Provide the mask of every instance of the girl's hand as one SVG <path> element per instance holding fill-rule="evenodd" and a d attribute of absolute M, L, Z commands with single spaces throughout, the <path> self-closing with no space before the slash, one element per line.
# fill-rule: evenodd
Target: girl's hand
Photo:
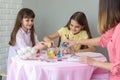
<path fill-rule="evenodd" d="M 42 49 L 47 48 L 47 45 L 43 44 L 45 43 L 40 42 L 39 44 L 39 48 Z"/>
<path fill-rule="evenodd" d="M 90 57 L 86 56 L 81 56 L 79 60 L 80 63 L 86 64 L 93 65 L 96 60 Z"/>
<path fill-rule="evenodd" d="M 46 42 L 41 42 L 46 48 L 49 47 L 55 47 L 56 45 L 54 41 L 44 41 Z"/>
<path fill-rule="evenodd" d="M 56 47 L 56 43 L 53 41 L 51 41 L 51 47 Z"/>
<path fill-rule="evenodd" d="M 46 45 L 41 42 L 39 42 L 34 48 L 38 50 L 41 50 L 47 47 Z"/>

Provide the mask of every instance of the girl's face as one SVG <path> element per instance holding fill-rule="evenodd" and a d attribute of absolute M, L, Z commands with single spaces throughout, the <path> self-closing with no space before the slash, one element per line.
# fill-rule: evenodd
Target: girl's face
<path fill-rule="evenodd" d="M 78 23 L 78 22 L 72 19 L 70 23 L 70 31 L 74 34 L 76 34 L 80 32 L 80 30 L 84 27 L 79 24 Z"/>
<path fill-rule="evenodd" d="M 27 31 L 31 29 L 34 23 L 34 19 L 32 18 L 23 18 L 22 22 L 22 26 L 23 30 L 27 32 Z"/>

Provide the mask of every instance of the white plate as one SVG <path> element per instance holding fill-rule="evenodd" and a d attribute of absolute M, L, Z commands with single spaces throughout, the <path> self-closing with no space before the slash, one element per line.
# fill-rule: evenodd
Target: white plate
<path fill-rule="evenodd" d="M 67 61 L 74 62 L 79 61 L 79 59 L 78 58 L 74 59 L 76 58 L 68 58 Z"/>
<path fill-rule="evenodd" d="M 90 52 L 80 52 L 75 54 L 78 56 L 83 56 L 96 57 L 100 57 L 104 55 L 100 53 Z"/>
<path fill-rule="evenodd" d="M 70 58 L 71 56 L 71 54 L 66 54 L 63 56 L 62 57 L 66 58 Z"/>
<path fill-rule="evenodd" d="M 78 56 L 74 56 L 70 57 L 66 60 L 69 61 L 73 61 L 71 62 L 78 61 L 79 61 L 80 57 Z"/>

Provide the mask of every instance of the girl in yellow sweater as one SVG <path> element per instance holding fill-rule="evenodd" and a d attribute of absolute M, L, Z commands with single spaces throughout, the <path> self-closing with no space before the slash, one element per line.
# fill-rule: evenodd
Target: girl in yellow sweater
<path fill-rule="evenodd" d="M 66 25 L 67 26 L 65 26 L 61 28 L 56 32 L 47 36 L 44 37 L 44 41 L 51 41 L 56 38 L 59 38 L 59 42 L 58 44 L 60 47 L 61 42 L 67 39 L 71 39 L 76 41 L 78 40 L 82 40 L 87 39 L 92 37 L 90 32 L 86 16 L 85 15 L 83 12 L 75 12 L 70 18 L 70 19 Z M 90 51 L 88 52 L 95 51 L 95 47 L 94 46 L 84 45 L 82 45 L 78 44 L 73 47 L 73 48 L 75 52 L 85 52 Z"/>

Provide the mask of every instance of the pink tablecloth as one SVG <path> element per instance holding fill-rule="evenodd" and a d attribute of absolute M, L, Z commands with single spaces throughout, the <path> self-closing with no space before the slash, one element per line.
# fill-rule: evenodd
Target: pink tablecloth
<path fill-rule="evenodd" d="M 11 62 L 8 69 L 8 73 L 7 80 L 108 80 L 108 71 L 107 73 L 104 69 L 102 74 L 102 72 L 101 71 L 99 76 L 98 72 L 99 74 L 99 72 L 98 68 L 91 66 L 90 66 L 86 64 L 81 64 L 78 62 L 59 61 L 57 62 L 48 62 L 36 60 L 21 60 L 18 56 L 11 58 Z M 106 61 L 106 59 L 103 55 L 103 57 L 98 57 L 97 59 L 102 61 Z M 100 72 L 101 70 L 102 70 L 101 68 Z"/>

